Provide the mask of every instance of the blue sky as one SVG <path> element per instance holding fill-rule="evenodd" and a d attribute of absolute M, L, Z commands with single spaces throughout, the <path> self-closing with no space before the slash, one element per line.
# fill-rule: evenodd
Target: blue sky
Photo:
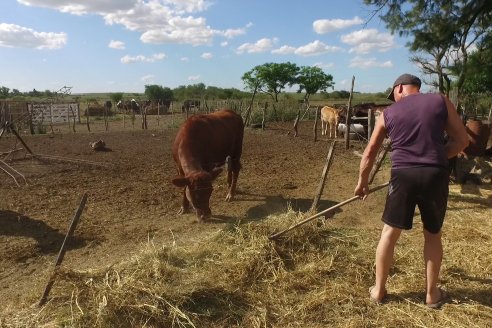
<path fill-rule="evenodd" d="M 0 86 L 27 92 L 34 89 L 55 91 L 64 86 L 72 86 L 72 93 L 107 92 L 144 92 L 144 85 L 155 84 L 170 88 L 197 83 L 225 88 L 233 87 L 243 90 L 241 76 L 257 65 L 272 62 L 292 62 L 300 66 L 317 65 L 334 78 L 335 90 L 350 90 L 351 78 L 355 76 L 355 91 L 374 92 L 385 91 L 400 73 L 408 72 L 419 76 L 419 69 L 410 61 L 405 39 L 390 34 L 377 16 L 367 23 L 372 11 L 359 0 L 308 0 L 304 1 L 278 0 L 13 0 L 1 0 L 0 8 Z"/>

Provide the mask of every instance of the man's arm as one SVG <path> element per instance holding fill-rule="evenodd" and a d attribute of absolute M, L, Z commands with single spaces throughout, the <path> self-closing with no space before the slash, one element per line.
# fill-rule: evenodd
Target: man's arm
<path fill-rule="evenodd" d="M 358 184 L 355 189 L 354 194 L 364 199 L 367 197 L 369 189 L 368 184 L 369 175 L 371 171 L 375 161 L 378 152 L 383 142 L 386 135 L 386 131 L 384 119 L 384 115 L 382 113 L 376 121 L 375 127 L 373 133 L 369 142 L 365 149 L 360 163 Z"/>
<path fill-rule="evenodd" d="M 469 142 L 469 138 L 466 129 L 461 120 L 457 112 L 455 107 L 447 97 L 443 96 L 447 107 L 448 117 L 446 125 L 445 130 L 449 138 L 445 146 L 446 153 L 448 158 L 451 158 L 457 155 L 461 152 L 468 146 Z"/>

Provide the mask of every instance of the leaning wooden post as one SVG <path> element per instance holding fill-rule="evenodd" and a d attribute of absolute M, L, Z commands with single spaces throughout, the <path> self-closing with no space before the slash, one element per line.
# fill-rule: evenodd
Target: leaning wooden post
<path fill-rule="evenodd" d="M 299 109 L 295 120 L 293 130 L 294 128 L 294 137 L 297 137 L 298 135 L 298 124 L 300 116 L 300 111 Z"/>
<path fill-rule="evenodd" d="M 17 132 L 10 122 L 7 122 L 6 125 L 8 124 L 10 130 L 19 140 L 23 146 L 29 153 L 30 154 L 34 156 L 34 154 L 27 145 Z"/>
<path fill-rule="evenodd" d="M 317 140 L 317 133 L 318 119 L 320 108 L 318 105 L 316 108 L 315 115 L 315 117 L 313 129 L 314 141 L 315 143 Z"/>
<path fill-rule="evenodd" d="M 86 115 L 86 122 L 87 128 L 89 132 L 91 131 L 90 127 L 89 118 L 90 115 L 89 110 L 89 106 L 87 101 L 87 108 L 85 113 Z"/>
<path fill-rule="evenodd" d="M 373 182 L 374 178 L 386 156 L 388 152 L 391 147 L 390 143 L 386 143 L 388 144 L 383 145 L 383 149 L 380 153 L 377 161 L 373 167 L 370 173 L 369 179 L 368 183 L 370 184 Z"/>
<path fill-rule="evenodd" d="M 262 112 L 262 121 L 261 126 L 263 131 L 265 128 L 266 112 L 268 106 L 268 102 L 265 102 Z"/>
<path fill-rule="evenodd" d="M 87 193 L 84 194 L 77 210 L 72 220 L 68 231 L 63 242 L 56 260 L 55 264 L 55 268 L 53 274 L 52 274 L 38 305 L 41 306 L 47 301 L 47 298 L 55 281 L 57 269 L 62 262 L 66 251 L 66 247 L 69 239 L 72 235 L 78 223 L 86 202 L 87 198 Z"/>
<path fill-rule="evenodd" d="M 374 115 L 374 110 L 371 108 L 369 108 L 368 113 L 368 140 L 370 140 L 374 127 L 375 116 Z"/>
<path fill-rule="evenodd" d="M 332 162 L 333 152 L 336 142 L 337 141 L 333 141 L 330 148 L 329 149 L 324 168 L 321 177 L 317 192 L 313 201 L 313 203 L 310 210 L 314 211 L 317 209 L 318 203 L 320 199 L 323 192 L 327 175 L 328 172 Z"/>
<path fill-rule="evenodd" d="M 0 132 L 0 138 L 2 137 L 7 128 L 7 123 L 9 122 L 6 122 L 3 126 L 1 131 Z"/>
<path fill-rule="evenodd" d="M 351 105 L 353 94 L 354 84 L 355 80 L 355 76 L 353 76 L 352 79 L 351 91 L 350 94 L 348 104 L 346 121 L 345 134 L 345 142 L 346 148 L 348 151 L 349 147 L 350 131 L 351 122 L 351 118 L 352 114 Z"/>

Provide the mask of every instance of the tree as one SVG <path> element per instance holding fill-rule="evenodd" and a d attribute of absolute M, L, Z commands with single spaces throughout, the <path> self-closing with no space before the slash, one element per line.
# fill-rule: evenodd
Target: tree
<path fill-rule="evenodd" d="M 123 93 L 119 92 L 115 93 L 111 93 L 110 95 L 110 98 L 115 105 L 120 101 L 123 99 Z"/>
<path fill-rule="evenodd" d="M 6 98 L 10 95 L 9 94 L 10 89 L 4 86 L 0 87 L 0 98 Z"/>
<path fill-rule="evenodd" d="M 406 36 L 414 36 L 407 45 L 411 51 L 416 53 L 412 60 L 422 66 L 423 73 L 433 76 L 437 75 L 437 80 L 431 82 L 442 92 L 448 94 L 452 86 L 450 75 L 454 75 L 456 79 L 455 87 L 457 88 L 458 100 L 460 99 L 464 84 L 469 75 L 467 71 L 468 56 L 471 48 L 485 36 L 490 29 L 492 22 L 492 2 L 488 0 L 461 0 L 457 1 L 443 0 L 363 0 L 367 4 L 376 7 L 374 14 L 383 12 L 380 16 L 390 30 Z M 458 61 L 463 63 L 460 70 L 451 71 L 451 69 Z"/>
<path fill-rule="evenodd" d="M 487 34 L 487 36 L 477 45 L 477 49 L 469 55 L 467 71 L 469 76 L 463 86 L 464 94 L 492 94 L 492 31 Z M 462 70 L 463 62 L 459 61 L 452 69 L 458 72 Z"/>
<path fill-rule="evenodd" d="M 163 87 L 159 85 L 145 85 L 145 90 L 144 92 L 148 99 L 154 101 L 164 101 L 169 102 L 174 100 L 174 97 L 173 92 L 170 88 L 166 87 Z"/>
<path fill-rule="evenodd" d="M 278 94 L 287 86 L 291 87 L 295 84 L 299 68 L 296 64 L 288 62 L 286 63 L 266 63 L 255 67 L 251 70 L 245 73 L 242 77 L 242 79 L 246 86 L 246 88 L 252 91 L 256 91 L 270 95 L 275 102 L 278 102 Z"/>
<path fill-rule="evenodd" d="M 319 91 L 325 91 L 330 87 L 333 89 L 334 84 L 332 75 L 325 74 L 321 68 L 314 66 L 302 66 L 299 70 L 299 74 L 297 77 L 297 83 L 299 86 L 298 94 L 305 90 L 304 102 L 309 106 L 309 97 Z"/>
<path fill-rule="evenodd" d="M 492 94 L 492 31 L 477 46 L 477 50 L 470 53 L 467 64 L 467 72 L 468 76 L 463 85 L 462 102 L 464 111 L 468 115 L 476 115 L 478 110 L 488 110 L 490 107 L 490 98 Z M 461 71 L 462 69 L 463 62 L 459 62 L 451 70 Z"/>

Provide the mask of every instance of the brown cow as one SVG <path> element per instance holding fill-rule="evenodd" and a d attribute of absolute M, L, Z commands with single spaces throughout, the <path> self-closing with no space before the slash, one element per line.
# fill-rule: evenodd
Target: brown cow
<path fill-rule="evenodd" d="M 337 127 L 339 119 L 339 113 L 337 109 L 328 106 L 324 106 L 321 110 L 321 129 L 322 135 L 326 135 L 327 134 L 328 124 L 330 128 L 330 139 L 332 136 L 332 131 L 334 131 L 334 136 L 336 139 L 337 135 Z"/>
<path fill-rule="evenodd" d="M 220 110 L 210 114 L 202 115 L 195 115 L 186 120 L 179 130 L 175 139 L 173 147 L 173 156 L 178 168 L 179 176 L 171 180 L 174 185 L 184 188 L 182 206 L 178 214 L 187 213 L 191 203 L 200 222 L 211 216 L 209 203 L 213 188 L 212 183 L 222 170 L 221 166 L 228 160 L 228 171 L 227 180 L 229 188 L 226 201 L 232 200 L 234 196 L 238 177 L 241 166 L 240 159 L 242 152 L 242 147 L 244 127 L 242 117 L 231 110 Z"/>

